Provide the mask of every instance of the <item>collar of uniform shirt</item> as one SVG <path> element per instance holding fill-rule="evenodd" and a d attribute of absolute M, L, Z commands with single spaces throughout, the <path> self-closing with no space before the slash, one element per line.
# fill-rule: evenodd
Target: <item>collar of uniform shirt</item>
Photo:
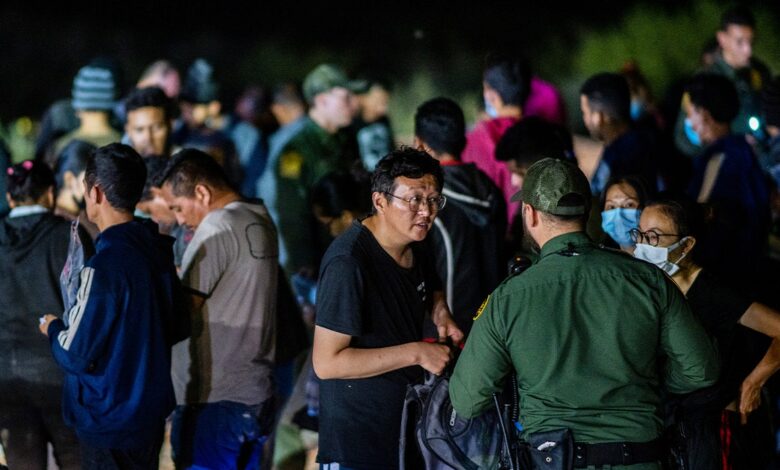
<path fill-rule="evenodd" d="M 581 246 L 590 245 L 592 242 L 585 232 L 572 232 L 557 236 L 549 240 L 542 248 L 540 255 L 540 259 L 557 252 L 570 249 L 570 245 L 575 248 Z"/>

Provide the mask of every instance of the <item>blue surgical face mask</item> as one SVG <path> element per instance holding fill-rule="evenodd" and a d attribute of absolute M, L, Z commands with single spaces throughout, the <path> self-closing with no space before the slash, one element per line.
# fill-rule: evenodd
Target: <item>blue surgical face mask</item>
<path fill-rule="evenodd" d="M 489 116 L 494 119 L 498 117 L 498 111 L 489 103 L 487 99 L 484 99 L 485 112 Z"/>
<path fill-rule="evenodd" d="M 698 134 L 693 128 L 690 119 L 686 118 L 684 122 L 684 128 L 686 136 L 691 143 L 696 146 L 700 146 L 702 145 L 700 136 Z"/>
<path fill-rule="evenodd" d="M 640 217 L 641 211 L 637 209 L 621 208 L 617 208 L 602 212 L 602 229 L 616 242 L 622 247 L 635 246 L 629 234 L 630 229 L 638 228 L 638 222 Z"/>

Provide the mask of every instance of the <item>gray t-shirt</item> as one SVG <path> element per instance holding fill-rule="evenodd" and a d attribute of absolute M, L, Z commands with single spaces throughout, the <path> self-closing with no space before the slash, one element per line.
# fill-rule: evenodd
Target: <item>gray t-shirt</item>
<path fill-rule="evenodd" d="M 220 209 L 209 213 L 201 222 L 183 256 L 181 273 L 183 286 L 206 298 L 202 311 L 193 316 L 192 333 L 190 338 L 174 346 L 172 369 L 173 381 L 178 404 L 210 403 L 227 400 L 250 405 L 261 403 L 272 395 L 272 372 L 275 343 L 275 317 L 277 282 L 278 250 L 276 231 L 265 207 L 260 203 L 233 202 Z"/>

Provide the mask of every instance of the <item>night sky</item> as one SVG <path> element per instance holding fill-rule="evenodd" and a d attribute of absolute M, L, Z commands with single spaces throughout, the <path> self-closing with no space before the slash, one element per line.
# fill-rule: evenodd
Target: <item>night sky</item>
<path fill-rule="evenodd" d="M 573 46 L 574 32 L 584 27 L 608 27 L 636 2 L 613 1 L 585 2 L 572 6 L 557 2 L 481 2 L 470 7 L 453 6 L 451 2 L 352 2 L 323 2 L 305 9 L 297 2 L 255 2 L 219 1 L 195 8 L 184 2 L 100 2 L 73 4 L 69 1 L 52 7 L 39 2 L 4 2 L 0 9 L 0 45 L 2 49 L 0 118 L 3 122 L 23 114 L 37 116 L 55 99 L 69 96 L 72 79 L 78 68 L 99 54 L 116 58 L 124 72 L 123 90 L 131 86 L 146 65 L 159 58 L 171 59 L 182 71 L 199 55 L 213 62 L 228 100 L 249 82 L 268 84 L 287 79 L 300 80 L 307 70 L 324 60 L 340 63 L 351 71 L 392 81 L 408 80 L 420 66 L 453 71 L 445 76 L 455 84 L 479 81 L 479 61 L 488 50 L 509 49 L 534 61 L 553 40 L 560 47 Z M 690 2 L 653 2 L 664 9 L 685 9 Z M 475 77 L 462 64 L 474 61 Z"/>

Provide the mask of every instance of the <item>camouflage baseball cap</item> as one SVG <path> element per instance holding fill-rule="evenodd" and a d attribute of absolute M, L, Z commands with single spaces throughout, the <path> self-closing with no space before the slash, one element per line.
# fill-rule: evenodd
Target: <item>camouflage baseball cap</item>
<path fill-rule="evenodd" d="M 345 72 L 337 66 L 330 64 L 321 64 L 308 74 L 305 78 L 302 87 L 305 99 L 310 103 L 317 94 L 326 92 L 335 87 L 342 87 L 354 92 L 357 92 L 365 88 L 365 83 L 362 81 L 349 80 Z"/>
<path fill-rule="evenodd" d="M 546 158 L 535 163 L 528 168 L 523 184 L 523 189 L 512 196 L 511 201 L 522 201 L 543 212 L 551 214 L 564 216 L 573 215 L 582 215 L 588 213 L 591 199 L 591 192 L 587 179 L 580 169 L 573 163 L 558 159 Z"/>

